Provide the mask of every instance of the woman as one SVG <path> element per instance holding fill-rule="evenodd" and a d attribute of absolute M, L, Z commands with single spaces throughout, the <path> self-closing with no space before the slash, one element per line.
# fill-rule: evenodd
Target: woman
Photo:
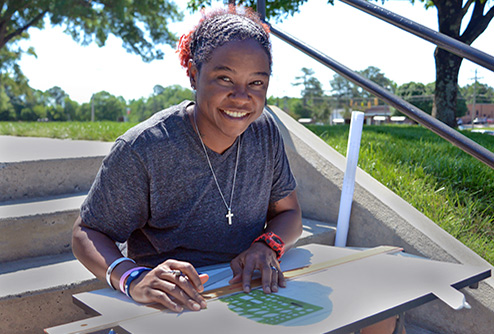
<path fill-rule="evenodd" d="M 278 263 L 284 247 L 290 247 L 302 232 L 301 214 L 295 190 L 296 185 L 288 164 L 281 137 L 273 119 L 263 111 L 271 70 L 271 54 L 268 30 L 250 10 L 239 14 L 234 6 L 227 10 L 209 13 L 192 32 L 182 38 L 179 48 L 182 65 L 186 66 L 192 87 L 196 90 L 195 102 L 187 101 L 161 112 L 130 130 L 117 140 L 110 154 L 106 157 L 74 227 L 73 248 L 75 256 L 100 279 L 106 279 L 112 288 L 119 287 L 136 301 L 143 303 L 157 302 L 178 313 L 185 307 L 191 310 L 205 309 L 206 303 L 200 294 L 203 288 L 195 267 L 230 261 L 233 274 L 232 282 L 242 282 L 244 291 L 249 292 L 253 270 L 260 270 L 264 293 L 275 292 L 286 284 Z M 126 242 L 129 258 L 124 258 L 114 242 Z"/>
<path fill-rule="evenodd" d="M 161 112 L 130 130 L 118 139 L 103 164 L 74 225 L 73 250 L 77 258 L 97 277 L 140 303 L 159 303 L 173 311 L 180 312 L 185 308 L 197 311 L 207 306 L 201 294 L 204 288 L 195 267 L 230 261 L 233 273 L 230 283 L 242 282 L 244 291 L 249 293 L 252 274 L 256 270 L 261 271 L 263 292 L 272 293 L 287 285 L 278 263 L 285 249 L 293 245 L 302 232 L 301 213 L 295 189 L 296 184 L 290 170 L 282 139 L 274 120 L 264 110 L 272 60 L 268 29 L 251 10 L 239 11 L 232 7 L 207 14 L 193 31 L 181 38 L 179 48 L 181 63 L 187 70 L 192 88 L 196 91 L 195 102 L 187 101 Z M 395 319 L 389 319 L 365 330 L 361 333 L 392 333 Z M 129 257 L 123 257 L 115 242 L 126 242 Z"/>

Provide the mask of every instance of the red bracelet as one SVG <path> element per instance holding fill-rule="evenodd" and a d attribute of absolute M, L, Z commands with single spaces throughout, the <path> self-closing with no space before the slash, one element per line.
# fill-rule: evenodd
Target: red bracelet
<path fill-rule="evenodd" d="M 285 251 L 285 244 L 279 236 L 272 232 L 268 232 L 263 234 L 254 240 L 253 243 L 260 241 L 262 241 L 266 243 L 277 255 L 278 262 L 280 259 L 283 255 Z"/>

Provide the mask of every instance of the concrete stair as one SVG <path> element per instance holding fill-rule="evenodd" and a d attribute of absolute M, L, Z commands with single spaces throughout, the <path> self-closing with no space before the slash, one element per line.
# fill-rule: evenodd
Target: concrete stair
<path fill-rule="evenodd" d="M 89 316 L 72 303 L 72 294 L 102 288 L 106 285 L 98 280 L 73 257 L 71 250 L 71 238 L 72 226 L 79 213 L 79 209 L 92 183 L 104 156 L 110 151 L 111 143 L 75 141 L 40 138 L 24 138 L 0 136 L 0 320 L 0 333 L 41 333 L 45 328 L 85 318 Z M 334 244 L 335 229 L 332 225 L 304 218 L 304 232 L 297 245 L 312 243 Z"/>
<path fill-rule="evenodd" d="M 0 320 L 0 333 L 41 333 L 47 326 L 85 318 L 86 314 L 72 304 L 71 294 L 100 288 L 105 285 L 100 282 L 73 257 L 71 250 L 71 232 L 73 224 L 78 215 L 79 208 L 87 193 L 101 164 L 103 158 L 110 150 L 112 143 L 35 138 L 0 136 Z"/>

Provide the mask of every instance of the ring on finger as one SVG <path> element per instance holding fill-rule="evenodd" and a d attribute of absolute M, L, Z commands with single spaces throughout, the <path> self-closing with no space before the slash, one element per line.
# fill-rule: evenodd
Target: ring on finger
<path fill-rule="evenodd" d="M 171 274 L 177 277 L 179 277 L 183 275 L 181 271 L 179 270 L 169 270 L 167 271 L 166 272 L 166 273 Z"/>

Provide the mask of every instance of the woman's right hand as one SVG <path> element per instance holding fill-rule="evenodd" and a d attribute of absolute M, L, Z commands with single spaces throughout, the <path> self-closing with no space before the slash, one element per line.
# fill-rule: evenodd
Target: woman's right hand
<path fill-rule="evenodd" d="M 200 294 L 204 289 L 199 276 L 196 270 L 190 263 L 174 260 L 167 260 L 150 271 L 144 272 L 135 280 L 129 285 L 129 292 L 133 300 L 140 303 L 158 303 L 175 312 L 181 312 L 185 306 L 189 310 L 197 311 L 206 308 L 207 305 L 205 300 Z"/>

